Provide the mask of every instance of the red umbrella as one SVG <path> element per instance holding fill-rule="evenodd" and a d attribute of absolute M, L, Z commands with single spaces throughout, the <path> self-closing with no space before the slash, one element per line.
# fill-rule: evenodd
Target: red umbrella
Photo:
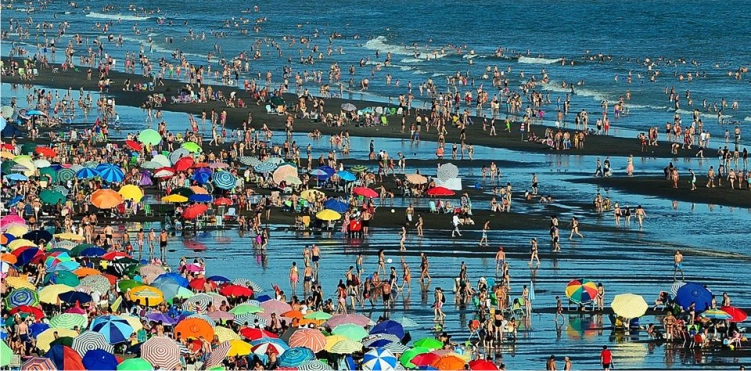
<path fill-rule="evenodd" d="M 492 362 L 488 360 L 477 359 L 470 362 L 469 363 L 470 370 L 498 370 L 498 367 Z"/>
<path fill-rule="evenodd" d="M 732 322 L 741 322 L 745 321 L 748 317 L 747 313 L 741 309 L 733 306 L 723 306 L 720 310 L 724 311 L 732 316 L 733 317 L 729 320 Z"/>
<path fill-rule="evenodd" d="M 43 156 L 51 158 L 56 156 L 58 154 L 57 153 L 54 149 L 47 147 L 40 146 L 35 148 L 35 152 Z"/>
<path fill-rule="evenodd" d="M 45 317 L 45 315 L 41 308 L 35 307 L 33 306 L 24 305 L 16 307 L 10 310 L 10 314 L 12 315 L 20 312 L 30 314 L 35 316 L 35 318 L 40 319 Z"/>
<path fill-rule="evenodd" d="M 365 187 L 356 187 L 352 190 L 355 195 L 359 195 L 365 197 L 371 198 L 375 198 L 379 196 L 377 192 L 369 188 Z"/>
<path fill-rule="evenodd" d="M 174 165 L 174 167 L 176 171 L 185 171 L 192 167 L 194 165 L 194 161 L 192 157 L 181 157 Z"/>
<path fill-rule="evenodd" d="M 263 330 L 256 328 L 245 328 L 240 330 L 239 334 L 247 339 L 253 340 L 257 340 L 261 338 L 267 337 L 274 338 L 279 338 L 276 334 Z"/>
<path fill-rule="evenodd" d="M 198 278 L 190 281 L 189 286 L 190 287 L 197 290 L 199 289 L 203 289 L 205 285 L 207 282 L 214 288 L 216 288 L 216 283 L 205 278 Z"/>
<path fill-rule="evenodd" d="M 419 367 L 422 366 L 429 366 L 435 362 L 441 359 L 441 356 L 433 353 L 425 353 L 417 355 L 410 362 Z"/>
<path fill-rule="evenodd" d="M 163 167 L 154 171 L 153 176 L 156 178 L 169 178 L 175 175 L 175 170 L 171 167 Z"/>
<path fill-rule="evenodd" d="M 217 198 L 214 202 L 215 205 L 222 206 L 229 206 L 233 204 L 232 200 L 229 200 L 231 199 L 224 197 L 220 197 L 222 198 Z"/>
<path fill-rule="evenodd" d="M 109 284 L 114 285 L 117 281 L 118 278 L 116 276 L 109 274 L 103 273 L 100 275 L 104 277 L 111 283 Z"/>
<path fill-rule="evenodd" d="M 251 297 L 253 294 L 253 290 L 247 287 L 238 285 L 226 285 L 220 289 L 219 293 L 224 296 L 241 297 Z"/>
<path fill-rule="evenodd" d="M 208 210 L 208 206 L 204 204 L 194 204 L 189 206 L 185 209 L 183 213 L 183 217 L 186 219 L 195 219 L 199 216 L 203 214 Z"/>
<path fill-rule="evenodd" d="M 203 162 L 199 163 L 197 163 L 193 164 L 192 168 L 200 168 L 209 167 L 211 166 L 207 163 Z"/>
<path fill-rule="evenodd" d="M 456 195 L 454 191 L 444 187 L 439 186 L 429 189 L 426 193 L 430 196 L 437 196 L 441 197 L 450 196 Z"/>
<path fill-rule="evenodd" d="M 134 150 L 139 152 L 142 151 L 143 148 L 141 144 L 135 141 L 131 140 L 126 140 L 125 143 L 126 146 Z"/>
<path fill-rule="evenodd" d="M 4 144 L 2 144 L 1 148 L 3 149 L 10 150 L 14 150 L 15 148 L 16 147 L 12 144 L 8 143 Z"/>
<path fill-rule="evenodd" d="M 110 261 L 123 258 L 132 258 L 131 256 L 125 253 L 116 251 L 111 251 L 102 255 L 101 259 Z"/>

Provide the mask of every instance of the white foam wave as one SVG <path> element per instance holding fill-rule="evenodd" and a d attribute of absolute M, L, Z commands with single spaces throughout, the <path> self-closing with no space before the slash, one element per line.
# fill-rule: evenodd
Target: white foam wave
<path fill-rule="evenodd" d="M 580 96 L 591 97 L 598 101 L 608 100 L 608 93 L 598 91 L 584 87 L 578 86 L 574 86 L 574 94 Z M 543 85 L 545 90 L 562 93 L 570 93 L 571 91 L 570 85 L 565 88 L 561 86 L 561 83 L 555 82 L 551 80 L 551 82 Z"/>
<path fill-rule="evenodd" d="M 429 72 L 421 70 L 417 70 L 412 73 L 418 75 L 426 74 Z"/>
<path fill-rule="evenodd" d="M 142 21 L 147 20 L 151 17 L 141 16 L 130 15 L 116 14 L 111 14 L 92 12 L 88 14 L 87 13 L 86 17 L 100 19 L 116 20 L 131 21 Z"/>
<path fill-rule="evenodd" d="M 545 64 L 545 65 L 558 63 L 562 60 L 560 58 L 554 59 L 548 58 L 528 57 L 524 56 L 520 56 L 518 60 L 519 63 L 532 64 Z"/>
<path fill-rule="evenodd" d="M 635 104 L 626 103 L 625 105 L 628 109 L 647 110 L 654 110 L 665 111 L 669 109 L 669 107 L 667 106 L 645 105 Z"/>
<path fill-rule="evenodd" d="M 676 112 L 681 115 L 682 119 L 685 121 L 686 119 L 690 120 L 693 116 L 694 111 L 692 110 L 678 109 Z M 708 112 L 704 112 L 700 111 L 699 117 L 704 118 L 717 119 L 717 113 Z M 723 114 L 723 118 L 726 120 L 732 118 L 732 115 Z M 669 111 L 673 111 L 671 108 Z"/>
<path fill-rule="evenodd" d="M 747 122 L 751 122 L 751 116 L 748 116 L 744 118 L 744 121 Z"/>
<path fill-rule="evenodd" d="M 415 63 L 424 62 L 425 60 L 425 59 L 410 57 L 406 58 L 404 58 L 400 60 L 400 63 Z"/>
<path fill-rule="evenodd" d="M 387 43 L 387 38 L 383 36 L 378 36 L 375 38 L 367 41 L 364 45 L 365 48 L 371 50 L 377 50 L 381 53 L 384 54 L 389 52 L 393 55 L 414 55 L 413 51 L 411 51 L 404 47 L 390 44 Z"/>

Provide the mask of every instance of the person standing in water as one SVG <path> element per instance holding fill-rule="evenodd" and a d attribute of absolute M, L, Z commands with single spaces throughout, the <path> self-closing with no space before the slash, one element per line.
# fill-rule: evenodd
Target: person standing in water
<path fill-rule="evenodd" d="M 482 229 L 482 236 L 480 241 L 479 242 L 479 246 L 482 246 L 484 241 L 485 245 L 485 246 L 489 246 L 488 241 L 487 232 L 490 228 L 490 224 L 489 220 L 486 219 Z"/>
<path fill-rule="evenodd" d="M 682 267 L 683 257 L 682 253 L 679 250 L 675 252 L 674 259 L 674 281 L 676 280 L 677 272 L 680 271 L 682 278 L 683 281 L 685 278 L 684 272 Z"/>
<path fill-rule="evenodd" d="M 499 270 L 503 268 L 505 261 L 505 254 L 503 246 L 499 246 L 499 250 L 497 252 L 495 257 L 496 263 L 496 276 L 498 276 Z"/>
<path fill-rule="evenodd" d="M 578 236 L 583 239 L 583 235 L 579 232 L 579 222 L 577 218 L 576 217 L 572 217 L 571 226 L 571 233 L 569 239 L 569 240 L 573 239 L 574 233 Z"/>
<path fill-rule="evenodd" d="M 531 246 L 531 255 L 529 263 L 530 266 L 532 266 L 534 261 L 538 262 L 537 263 L 537 266 L 539 269 L 540 265 L 540 260 L 538 254 L 538 244 L 536 240 L 536 238 L 532 238 L 530 242 Z"/>
<path fill-rule="evenodd" d="M 297 285 L 299 281 L 299 273 L 298 268 L 296 264 L 296 262 L 292 262 L 292 266 L 290 267 L 289 274 L 289 280 L 292 291 L 293 296 L 296 292 Z"/>
<path fill-rule="evenodd" d="M 640 230 L 643 226 L 643 221 L 646 216 L 646 214 L 644 210 L 641 205 L 638 205 L 635 213 L 639 224 Z"/>

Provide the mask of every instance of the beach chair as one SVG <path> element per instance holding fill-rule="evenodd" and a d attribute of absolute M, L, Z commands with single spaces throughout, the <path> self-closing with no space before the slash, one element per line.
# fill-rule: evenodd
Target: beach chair
<path fill-rule="evenodd" d="M 21 356 L 16 354 L 13 354 L 11 357 L 10 362 L 8 366 L 12 369 L 18 369 L 20 368 L 22 364 L 21 360 Z"/>
<path fill-rule="evenodd" d="M 235 207 L 230 207 L 224 217 L 225 220 L 234 220 L 237 216 L 237 211 Z"/>
<path fill-rule="evenodd" d="M 144 204 L 144 208 L 145 216 L 154 216 L 154 214 L 150 204 Z"/>
<path fill-rule="evenodd" d="M 268 114 L 273 114 L 275 113 L 273 109 L 272 110 L 271 105 L 266 105 L 265 107 L 267 115 Z"/>
<path fill-rule="evenodd" d="M 429 202 L 430 212 L 430 213 L 434 213 L 438 214 L 439 212 L 437 208 L 436 209 L 436 205 L 435 201 L 430 200 L 432 201 Z"/>

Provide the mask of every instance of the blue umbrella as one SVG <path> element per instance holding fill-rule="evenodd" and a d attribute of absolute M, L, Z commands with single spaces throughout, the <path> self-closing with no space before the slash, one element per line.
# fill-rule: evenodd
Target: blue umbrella
<path fill-rule="evenodd" d="M 253 167 L 254 171 L 258 173 L 264 173 L 262 174 L 269 173 L 277 168 L 275 164 L 268 162 L 263 162 Z"/>
<path fill-rule="evenodd" d="M 337 174 L 342 180 L 347 181 L 354 181 L 356 180 L 356 176 L 352 173 L 346 170 L 341 171 L 337 172 Z"/>
<path fill-rule="evenodd" d="M 295 367 L 300 365 L 304 363 L 315 359 L 315 355 L 312 350 L 304 347 L 294 347 L 296 348 L 291 348 L 285 351 L 278 359 L 280 367 Z"/>
<path fill-rule="evenodd" d="M 84 167 L 76 173 L 76 177 L 79 179 L 89 179 L 97 177 L 100 175 L 98 171 L 97 170 L 86 167 Z"/>
<path fill-rule="evenodd" d="M 349 209 L 349 205 L 346 203 L 336 199 L 330 199 L 324 202 L 324 208 L 329 209 L 335 211 L 339 213 L 343 213 L 347 211 Z"/>
<path fill-rule="evenodd" d="M 38 304 L 38 297 L 36 291 L 26 288 L 14 289 L 10 294 L 6 296 L 5 301 L 8 307 L 14 308 L 25 305 L 32 306 Z"/>
<path fill-rule="evenodd" d="M 189 286 L 189 282 L 186 278 L 175 272 L 167 272 L 169 273 L 164 273 L 156 277 L 152 283 L 152 284 L 157 282 L 163 279 L 171 279 L 177 282 L 180 286 L 188 288 L 187 287 Z"/>
<path fill-rule="evenodd" d="M 151 287 L 152 286 L 158 289 L 163 293 L 164 297 L 168 300 L 174 298 L 182 287 L 178 282 L 171 278 L 165 278 L 160 280 L 156 280 L 151 283 Z"/>
<path fill-rule="evenodd" d="M 36 322 L 29 327 L 32 336 L 36 337 L 41 333 L 51 327 L 47 323 Z"/>
<path fill-rule="evenodd" d="M 38 110 L 30 110 L 26 112 L 26 115 L 31 116 L 46 116 L 44 113 Z"/>
<path fill-rule="evenodd" d="M 189 195 L 188 200 L 192 202 L 211 202 L 213 198 L 212 197 L 211 195 L 205 194 L 194 194 L 190 196 Z"/>
<path fill-rule="evenodd" d="M 6 179 L 10 180 L 11 181 L 25 181 L 29 178 L 24 175 L 19 173 L 14 173 L 12 174 L 6 175 Z"/>
<path fill-rule="evenodd" d="M 87 370 L 117 370 L 118 362 L 114 354 L 113 354 L 101 349 L 93 349 L 86 352 L 82 360 L 83 365 L 85 366 Z"/>
<path fill-rule="evenodd" d="M 111 166 L 100 171 L 100 176 L 104 182 L 111 183 L 121 183 L 124 179 L 124 173 L 119 167 Z"/>
<path fill-rule="evenodd" d="M 200 168 L 195 171 L 191 179 L 195 181 L 199 184 L 204 184 L 208 183 L 210 178 L 211 178 L 212 172 L 213 171 L 209 168 L 205 167 L 204 168 Z"/>
<path fill-rule="evenodd" d="M 10 207 L 14 206 L 15 205 L 23 199 L 23 197 L 19 195 L 14 197 L 9 200 L 7 206 Z"/>
<path fill-rule="evenodd" d="M 370 371 L 392 370 L 396 367 L 397 359 L 391 351 L 379 348 L 380 349 L 373 349 L 364 354 L 364 357 L 362 363 L 362 369 Z"/>
<path fill-rule="evenodd" d="M 220 171 L 213 174 L 213 182 L 218 188 L 228 190 L 234 188 L 236 184 L 236 180 L 235 176 L 230 173 L 226 171 Z"/>
<path fill-rule="evenodd" d="M 218 284 L 224 283 L 226 282 L 230 282 L 231 280 L 223 276 L 216 275 L 214 276 L 208 277 L 207 280 L 212 281 Z"/>
<path fill-rule="evenodd" d="M 269 296 L 264 294 L 257 297 L 256 300 L 260 302 L 263 302 L 268 301 L 273 299 Z"/>
<path fill-rule="evenodd" d="M 23 250 L 23 251 L 17 254 L 17 261 L 15 264 L 16 266 L 21 267 L 27 264 L 32 261 L 39 251 L 39 249 L 34 247 L 30 247 Z"/>
<path fill-rule="evenodd" d="M 5 118 L 1 116 L 0 117 L 0 131 L 6 128 L 7 122 Z"/>
<path fill-rule="evenodd" d="M 371 329 L 370 334 L 377 334 L 381 333 L 386 334 L 391 334 L 401 339 L 404 337 L 405 333 L 403 326 L 399 323 L 395 321 L 391 320 L 387 320 L 379 323 Z"/>
<path fill-rule="evenodd" d="M 43 230 L 35 230 L 27 233 L 23 235 L 23 238 L 38 243 L 42 240 L 47 241 L 52 241 L 53 236 L 52 235 L 49 231 Z"/>
<path fill-rule="evenodd" d="M 678 289 L 675 299 L 676 303 L 680 305 L 683 309 L 687 309 L 692 303 L 696 303 L 696 309 L 697 313 L 703 312 L 710 307 L 714 295 L 706 288 L 701 283 L 689 282 Z"/>
<path fill-rule="evenodd" d="M 82 304 L 88 303 L 92 301 L 92 296 L 83 292 L 75 291 L 66 292 L 58 295 L 58 297 L 64 302 L 72 304 L 78 302 Z"/>
<path fill-rule="evenodd" d="M 80 268 L 80 263 L 79 263 L 75 261 L 65 261 L 57 264 L 50 269 L 54 272 L 61 271 L 69 271 L 71 272 L 79 268 Z"/>
<path fill-rule="evenodd" d="M 100 257 L 107 253 L 107 251 L 99 247 L 90 247 L 81 251 L 78 256 L 83 257 Z"/>
<path fill-rule="evenodd" d="M 177 323 L 177 319 L 168 316 L 162 313 L 158 312 L 153 312 L 148 314 L 147 313 L 146 317 L 149 321 L 160 322 L 163 324 L 168 325 L 173 325 Z"/>
<path fill-rule="evenodd" d="M 108 315 L 97 317 L 93 322 L 92 322 L 89 329 L 92 331 L 98 332 L 104 336 L 110 344 L 116 344 L 124 342 L 128 340 L 133 332 L 133 329 L 127 321 L 119 317 Z"/>

